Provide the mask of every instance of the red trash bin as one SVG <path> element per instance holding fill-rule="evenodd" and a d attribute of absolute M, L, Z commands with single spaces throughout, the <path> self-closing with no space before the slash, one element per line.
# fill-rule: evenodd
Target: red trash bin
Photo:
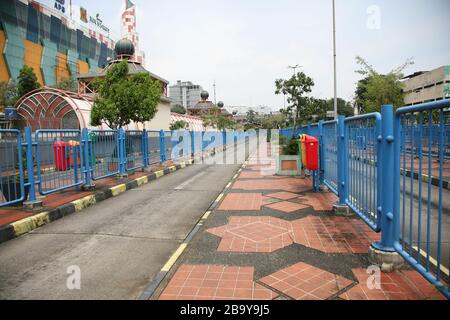
<path fill-rule="evenodd" d="M 54 149 L 54 157 L 55 167 L 57 171 L 67 171 L 68 169 L 68 158 L 66 152 L 66 142 L 61 140 L 56 140 L 53 147 Z"/>
<path fill-rule="evenodd" d="M 312 136 L 306 135 L 305 135 L 304 139 L 304 143 L 306 150 L 306 166 L 308 170 L 313 171 L 318 170 L 319 166 L 319 143 L 318 139 Z"/>

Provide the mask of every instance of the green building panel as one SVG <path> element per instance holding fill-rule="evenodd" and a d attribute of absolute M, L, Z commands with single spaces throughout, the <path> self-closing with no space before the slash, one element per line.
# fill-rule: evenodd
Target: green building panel
<path fill-rule="evenodd" d="M 58 51 L 57 44 L 49 40 L 45 39 L 43 41 L 43 51 L 41 67 L 44 79 L 45 85 L 50 86 L 56 85 L 56 76 L 55 72 L 57 60 L 57 55 Z"/>
<path fill-rule="evenodd" d="M 78 54 L 77 52 L 72 50 L 68 50 L 67 54 L 68 60 L 68 67 L 70 71 L 71 77 L 75 78 L 78 73 L 78 69 L 77 60 Z"/>
<path fill-rule="evenodd" d="M 25 30 L 16 26 L 4 22 L 3 25 L 7 40 L 4 51 L 4 55 L 7 67 L 12 78 L 16 79 L 19 75 L 20 71 L 23 66 L 23 62 L 25 51 L 24 44 L 25 34 Z"/>
<path fill-rule="evenodd" d="M 98 67 L 98 60 L 93 59 L 89 58 L 88 60 L 89 64 L 89 71 L 92 72 L 97 73 L 99 68 Z"/>

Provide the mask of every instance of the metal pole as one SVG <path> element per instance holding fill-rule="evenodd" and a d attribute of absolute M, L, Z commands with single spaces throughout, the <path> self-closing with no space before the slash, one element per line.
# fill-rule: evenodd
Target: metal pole
<path fill-rule="evenodd" d="M 399 176 L 395 177 L 395 162 L 394 157 L 395 153 L 394 142 L 394 114 L 392 105 L 384 105 L 382 108 L 382 126 L 381 159 L 377 160 L 382 162 L 382 183 L 383 187 L 381 191 L 378 191 L 382 193 L 381 198 L 381 241 L 373 243 L 372 246 L 376 249 L 387 252 L 394 252 L 394 192 L 396 183 L 399 183 Z"/>
<path fill-rule="evenodd" d="M 347 147 L 345 131 L 345 117 L 341 115 L 338 119 L 337 125 L 338 157 L 338 184 L 339 206 L 345 206 L 348 198 L 348 180 L 347 157 Z"/>
<path fill-rule="evenodd" d="M 333 50 L 334 70 L 334 119 L 338 119 L 337 106 L 337 81 L 336 60 L 336 29 L 335 8 L 335 0 L 332 0 L 333 14 Z"/>

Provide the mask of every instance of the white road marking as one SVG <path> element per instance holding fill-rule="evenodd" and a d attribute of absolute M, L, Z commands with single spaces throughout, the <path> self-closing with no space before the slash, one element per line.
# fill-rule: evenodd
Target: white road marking
<path fill-rule="evenodd" d="M 185 181 L 173 189 L 176 190 L 181 190 L 185 188 L 188 185 L 198 178 L 206 173 L 206 171 L 201 171 L 189 179 Z"/>

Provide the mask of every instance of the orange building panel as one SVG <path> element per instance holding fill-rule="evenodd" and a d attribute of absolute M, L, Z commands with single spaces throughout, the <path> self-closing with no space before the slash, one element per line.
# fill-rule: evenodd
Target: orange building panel
<path fill-rule="evenodd" d="M 89 73 L 89 65 L 88 63 L 84 61 L 78 60 L 78 69 L 80 74 L 85 74 Z"/>
<path fill-rule="evenodd" d="M 41 68 L 42 55 L 43 51 L 43 47 L 40 45 L 27 40 L 24 40 L 25 53 L 24 54 L 24 65 L 26 65 L 33 68 L 34 71 L 37 77 L 38 82 L 42 85 L 44 84 Z"/>
<path fill-rule="evenodd" d="M 8 70 L 4 59 L 3 52 L 5 47 L 6 39 L 4 32 L 5 31 L 0 31 L 0 81 L 9 81 L 10 78 Z"/>
<path fill-rule="evenodd" d="M 67 55 L 58 52 L 57 57 L 56 77 L 57 83 L 58 83 L 62 80 L 70 78 L 70 72 L 68 66 L 68 60 Z"/>

